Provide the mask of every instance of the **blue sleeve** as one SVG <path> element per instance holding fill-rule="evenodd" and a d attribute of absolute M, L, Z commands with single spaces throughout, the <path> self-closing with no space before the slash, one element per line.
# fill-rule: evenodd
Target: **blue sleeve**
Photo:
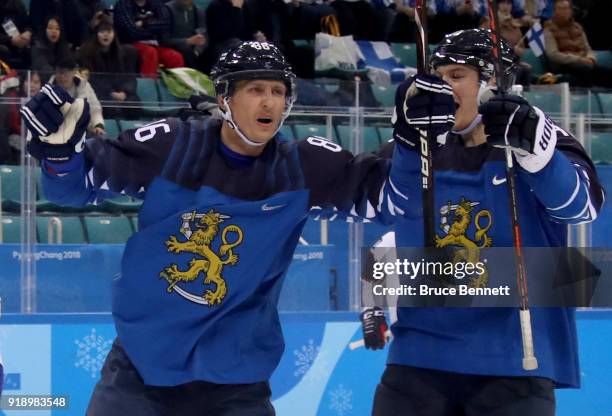
<path fill-rule="evenodd" d="M 127 195 L 139 198 L 143 198 L 147 188 L 153 179 L 161 173 L 176 137 L 183 130 L 181 122 L 163 119 L 134 130 L 123 132 L 117 139 L 95 138 L 86 140 L 84 152 L 72 158 L 69 162 L 61 164 L 42 162 L 42 182 L 45 195 L 50 201 L 59 205 L 83 206 L 89 203 L 96 204 L 110 197 L 121 195 Z"/>
<path fill-rule="evenodd" d="M 551 220 L 555 222 L 570 224 L 576 224 L 590 222 L 596 219 L 605 199 L 605 195 L 594 168 L 586 155 L 582 155 L 578 151 L 577 142 L 570 148 L 564 148 L 563 142 L 559 142 L 552 159 L 545 168 L 536 173 L 529 173 L 520 169 L 521 174 L 544 207 Z M 565 138 L 566 143 L 570 138 Z"/>
<path fill-rule="evenodd" d="M 336 144 L 321 138 L 312 137 L 298 143 L 306 185 L 310 193 L 311 214 L 315 219 L 344 220 L 349 222 L 364 221 L 374 221 L 385 224 L 395 223 L 397 216 L 403 216 L 404 212 L 399 206 L 398 198 L 402 198 L 392 184 L 395 172 L 391 166 L 390 156 L 394 146 L 387 146 L 379 152 L 364 153 L 354 156 Z M 392 158 L 394 163 L 406 163 L 402 154 Z"/>

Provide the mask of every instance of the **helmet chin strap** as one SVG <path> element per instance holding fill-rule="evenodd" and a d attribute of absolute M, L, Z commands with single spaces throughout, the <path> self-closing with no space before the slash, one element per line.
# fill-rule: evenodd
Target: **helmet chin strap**
<path fill-rule="evenodd" d="M 487 101 L 494 96 L 495 87 L 488 85 L 488 82 L 484 80 L 481 80 L 477 97 L 478 104 L 481 104 Z M 467 127 L 459 131 L 453 130 L 452 133 L 463 136 L 471 132 L 480 124 L 482 117 L 479 113 L 476 116 Z"/>
<path fill-rule="evenodd" d="M 222 117 L 228 124 L 246 144 L 253 146 L 262 146 L 266 144 L 266 142 L 261 143 L 250 140 L 240 129 L 233 119 L 230 106 L 229 105 L 227 97 L 223 97 L 223 102 L 226 110 L 219 109 Z M 291 111 L 293 104 L 293 99 L 287 97 L 286 102 L 286 110 L 282 113 L 282 117 L 278 127 L 274 132 L 272 136 L 275 136 L 281 128 L 284 122 L 289 115 Z"/>
<path fill-rule="evenodd" d="M 223 101 L 225 109 L 220 111 L 223 118 L 228 124 L 247 145 L 256 146 L 262 146 L 266 144 L 266 142 L 261 143 L 259 142 L 255 142 L 246 137 L 246 136 L 240 129 L 233 119 L 230 106 L 229 105 L 227 97 L 223 97 Z"/>

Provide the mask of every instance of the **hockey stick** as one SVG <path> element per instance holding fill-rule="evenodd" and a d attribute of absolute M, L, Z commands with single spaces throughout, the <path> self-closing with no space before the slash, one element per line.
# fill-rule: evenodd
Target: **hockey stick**
<path fill-rule="evenodd" d="M 508 186 L 510 207 L 514 241 L 516 266 L 517 270 L 517 282 L 520 299 L 520 321 L 523 349 L 523 356 L 522 365 L 524 370 L 533 370 L 539 368 L 534 352 L 532 329 L 528 300 L 527 280 L 522 247 L 516 186 L 516 180 L 513 157 L 510 149 L 507 145 L 505 149 L 506 163 L 506 174 Z M 497 87 L 502 94 L 508 90 L 502 71 L 501 39 L 499 33 L 497 10 L 497 0 L 487 0 L 493 50 L 493 54 L 495 58 L 495 70 Z"/>
<path fill-rule="evenodd" d="M 434 221 L 434 184 L 432 154 L 430 147 L 431 143 L 431 138 L 426 130 L 419 129 L 420 143 L 421 168 L 422 190 L 422 201 L 424 224 L 424 247 L 429 248 L 434 247 L 435 224 Z M 417 70 L 418 74 L 429 74 L 429 51 L 427 31 L 427 13 L 426 0 L 416 0 L 415 9 L 415 21 L 417 29 Z"/>

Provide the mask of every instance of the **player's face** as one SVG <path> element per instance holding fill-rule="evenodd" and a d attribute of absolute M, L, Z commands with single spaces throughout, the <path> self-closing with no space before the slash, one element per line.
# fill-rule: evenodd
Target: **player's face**
<path fill-rule="evenodd" d="M 479 81 L 479 74 L 477 70 L 467 65 L 450 64 L 438 67 L 436 70 L 437 74 L 452 87 L 454 100 L 458 106 L 455 116 L 456 121 L 453 130 L 458 131 L 466 128 L 476 117 L 478 113 L 478 94 L 480 86 Z"/>
<path fill-rule="evenodd" d="M 286 86 L 283 82 L 274 80 L 253 80 L 251 81 L 244 81 L 238 84 L 235 92 L 228 101 L 231 109 L 233 118 L 240 129 L 250 140 L 261 143 L 269 141 L 281 123 L 283 113 L 285 106 L 285 99 L 287 91 Z"/>

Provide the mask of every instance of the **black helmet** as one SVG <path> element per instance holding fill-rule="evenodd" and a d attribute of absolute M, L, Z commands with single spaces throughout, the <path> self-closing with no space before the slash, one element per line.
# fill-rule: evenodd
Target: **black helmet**
<path fill-rule="evenodd" d="M 444 38 L 436 48 L 431 56 L 430 61 L 431 68 L 434 70 L 439 66 L 451 64 L 465 64 L 473 66 L 479 71 L 481 80 L 488 81 L 495 73 L 495 58 L 493 54 L 493 43 L 490 30 L 486 29 L 467 29 L 448 34 Z M 510 46 L 503 40 L 501 40 L 501 50 L 503 78 L 507 84 L 512 84 L 514 81 L 518 57 Z"/>
<path fill-rule="evenodd" d="M 258 79 L 279 80 L 284 82 L 287 87 L 287 95 L 293 103 L 296 97 L 295 75 L 291 67 L 280 50 L 273 44 L 269 42 L 245 41 L 234 46 L 222 53 L 211 71 L 210 76 L 215 86 L 216 95 L 229 96 L 233 91 L 234 81 Z"/>

